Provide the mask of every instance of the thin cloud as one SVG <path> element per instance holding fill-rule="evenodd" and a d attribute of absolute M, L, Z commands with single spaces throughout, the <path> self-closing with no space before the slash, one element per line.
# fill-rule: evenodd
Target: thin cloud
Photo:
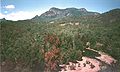
<path fill-rule="evenodd" d="M 19 12 L 7 14 L 5 18 L 8 20 L 13 20 L 14 21 L 21 20 L 30 19 L 34 17 L 35 15 L 34 14 L 29 12 L 19 11 Z"/>
<path fill-rule="evenodd" d="M 5 15 L 1 13 L 0 14 L 0 19 L 5 18 Z"/>
<path fill-rule="evenodd" d="M 27 11 L 18 11 L 20 12 L 15 12 L 4 15 L 5 14 L 0 14 L 0 19 L 5 18 L 6 20 L 10 20 L 14 21 L 23 20 L 30 19 L 36 16 L 36 15 L 40 15 L 41 14 L 40 11 L 29 12 Z"/>
<path fill-rule="evenodd" d="M 8 5 L 4 7 L 7 9 L 15 9 L 15 6 L 13 5 Z"/>

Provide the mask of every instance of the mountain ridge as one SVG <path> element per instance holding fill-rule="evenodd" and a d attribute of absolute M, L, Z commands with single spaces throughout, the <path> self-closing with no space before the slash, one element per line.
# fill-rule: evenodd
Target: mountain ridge
<path fill-rule="evenodd" d="M 51 8 L 47 11 L 43 13 L 39 16 L 39 15 L 34 16 L 32 19 L 27 19 L 25 20 L 39 21 L 39 22 L 42 21 L 49 21 L 58 19 L 68 17 L 75 17 L 79 18 L 77 17 L 87 16 L 94 15 L 92 16 L 97 16 L 101 15 L 104 19 L 104 16 L 109 15 L 110 15 L 109 19 L 112 15 L 113 17 L 113 13 L 115 17 L 116 15 L 116 18 L 120 16 L 118 15 L 120 12 L 120 8 L 116 8 L 105 12 L 103 13 L 96 12 L 88 11 L 84 8 L 79 8 L 81 9 L 72 7 L 70 8 L 61 9 L 54 7 Z M 0 19 L 0 21 L 4 21 L 7 19 L 4 18 L 2 19 Z M 117 14 L 114 14 L 115 13 Z"/>
<path fill-rule="evenodd" d="M 58 19 L 66 17 L 73 17 L 71 16 L 78 17 L 84 16 L 95 15 L 100 15 L 100 13 L 96 12 L 87 11 L 85 8 L 81 8 L 79 9 L 75 8 L 71 8 L 61 9 L 54 7 L 51 8 L 47 11 L 39 16 L 36 17 L 36 16 L 32 19 L 38 19 L 51 20 Z"/>

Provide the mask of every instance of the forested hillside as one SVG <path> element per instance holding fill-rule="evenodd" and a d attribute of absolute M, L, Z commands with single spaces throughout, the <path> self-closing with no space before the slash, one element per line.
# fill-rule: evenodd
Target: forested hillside
<path fill-rule="evenodd" d="M 89 43 L 89 48 L 104 52 L 108 54 L 117 60 L 118 66 L 120 63 L 120 9 L 114 9 L 105 13 L 101 14 L 94 12 L 89 12 L 84 9 L 78 10 L 80 9 L 69 8 L 71 9 L 65 9 L 65 11 L 57 9 L 57 10 L 53 8 L 53 9 L 45 13 L 40 16 L 36 16 L 36 17 L 30 20 L 16 21 L 11 21 L 3 19 L 0 20 L 0 25 L 1 25 L 0 29 L 1 41 L 1 54 L 0 52 L 1 59 L 2 71 L 5 72 L 33 72 L 54 71 L 58 71 L 59 69 L 59 64 L 67 64 L 69 61 L 82 60 L 82 57 L 85 56 L 89 57 L 100 56 L 94 52 L 86 50 L 86 43 Z M 61 11 L 65 13 L 61 16 Z M 48 13 L 52 15 L 50 15 L 46 14 Z M 79 11 L 81 12 L 79 15 Z M 54 12 L 58 11 L 57 12 L 57 13 Z M 68 14 L 70 15 L 65 15 Z M 48 15 L 49 17 L 46 16 Z"/>

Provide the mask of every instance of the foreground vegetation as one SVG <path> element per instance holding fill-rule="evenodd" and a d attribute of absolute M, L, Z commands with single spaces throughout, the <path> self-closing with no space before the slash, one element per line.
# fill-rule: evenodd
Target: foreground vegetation
<path fill-rule="evenodd" d="M 90 47 L 104 52 L 107 53 L 113 57 L 118 60 L 119 64 L 120 62 L 120 31 L 120 16 L 117 15 L 120 14 L 120 10 L 116 10 L 106 13 L 102 14 L 99 16 L 86 16 L 78 18 L 74 17 L 71 17 L 54 20 L 54 23 L 46 22 L 39 22 L 32 20 L 19 21 L 13 22 L 14 21 L 1 20 L 1 26 L 0 30 L 1 36 L 1 54 L 0 52 L 1 59 L 1 63 L 7 65 L 5 66 L 13 64 L 13 66 L 10 66 L 14 68 L 14 65 L 24 68 L 26 67 L 30 68 L 30 71 L 34 71 L 37 67 L 36 66 L 38 65 L 40 71 L 45 71 L 43 70 L 50 71 L 48 70 L 57 71 L 59 70 L 58 64 L 68 63 L 70 61 L 81 60 L 82 55 L 83 56 L 87 56 L 91 57 L 97 55 L 94 53 L 89 51 L 83 52 L 84 51 L 86 47 L 86 43 L 88 42 L 90 43 Z M 75 23 L 80 23 L 76 26 Z M 61 24 L 66 24 L 62 27 Z M 74 24 L 72 26 L 70 22 Z"/>

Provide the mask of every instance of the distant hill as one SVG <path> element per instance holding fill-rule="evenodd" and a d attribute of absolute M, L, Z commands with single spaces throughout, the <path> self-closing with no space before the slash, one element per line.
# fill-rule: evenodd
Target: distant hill
<path fill-rule="evenodd" d="M 106 22 L 111 22 L 120 21 L 120 8 L 116 8 L 116 9 L 111 10 L 102 14 L 101 15 L 103 21 Z"/>
<path fill-rule="evenodd" d="M 33 19 L 38 20 L 42 19 L 46 21 L 47 19 L 48 21 L 62 18 L 67 17 L 74 17 L 72 16 L 76 17 L 87 16 L 94 15 L 98 15 L 101 13 L 94 12 L 90 12 L 88 11 L 84 8 L 79 9 L 75 8 L 72 8 L 60 9 L 53 7 L 48 10 L 50 11 L 47 11 L 39 16 L 34 17 Z"/>

